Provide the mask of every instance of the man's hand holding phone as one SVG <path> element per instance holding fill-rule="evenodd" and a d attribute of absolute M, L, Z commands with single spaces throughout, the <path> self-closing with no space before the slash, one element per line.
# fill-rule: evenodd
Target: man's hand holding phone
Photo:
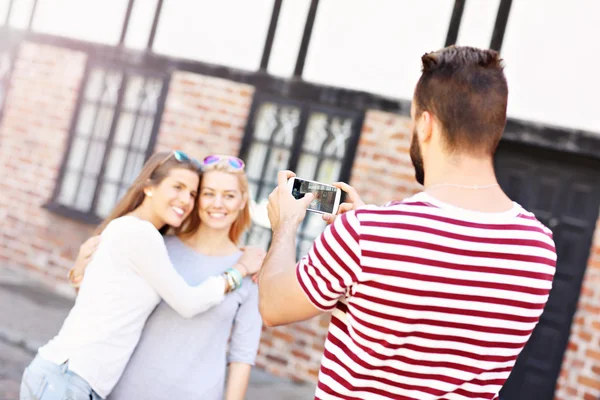
<path fill-rule="evenodd" d="M 282 227 L 287 226 L 296 231 L 299 225 L 306 215 L 307 209 L 314 198 L 313 193 L 308 193 L 300 199 L 295 199 L 288 187 L 288 179 L 292 178 L 296 176 L 292 171 L 287 170 L 283 170 L 278 172 L 278 185 L 268 197 L 269 201 L 267 206 L 267 210 L 272 230 L 275 231 Z"/>
<path fill-rule="evenodd" d="M 364 201 L 362 201 L 355 188 L 346 183 L 342 182 L 338 182 L 331 184 L 340 189 L 347 194 L 347 201 L 339 205 L 337 213 L 333 214 L 323 214 L 322 218 L 329 224 L 333 223 L 336 217 L 341 214 L 348 211 L 354 210 L 365 205 Z"/>

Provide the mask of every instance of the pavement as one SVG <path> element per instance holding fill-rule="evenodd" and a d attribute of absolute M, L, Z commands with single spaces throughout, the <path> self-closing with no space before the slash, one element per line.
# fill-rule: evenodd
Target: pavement
<path fill-rule="evenodd" d="M 17 272 L 0 266 L 0 400 L 17 400 L 22 372 L 32 359 L 38 347 L 56 334 L 73 303 L 71 299 L 58 295 L 39 285 L 34 284 L 31 280 Z M 246 400 L 305 400 L 314 398 L 314 385 L 298 383 L 270 374 L 258 368 L 253 368 Z"/>

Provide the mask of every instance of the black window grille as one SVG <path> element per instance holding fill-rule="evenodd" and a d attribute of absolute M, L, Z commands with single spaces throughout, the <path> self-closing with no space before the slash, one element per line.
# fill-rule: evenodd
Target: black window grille
<path fill-rule="evenodd" d="M 255 97 L 240 154 L 246 160 L 251 195 L 255 204 L 254 223 L 245 239 L 246 243 L 267 247 L 271 238 L 265 207 L 268 196 L 275 187 L 278 171 L 284 169 L 294 170 L 298 177 L 329 183 L 341 180 L 345 181 L 349 179 L 363 118 L 363 112 L 339 109 L 306 102 L 300 102 L 259 93 Z M 298 254 L 303 255 L 308 251 L 315 237 L 323 231 L 325 224 L 319 214 L 309 213 L 299 230 L 297 245 Z"/>
<path fill-rule="evenodd" d="M 168 83 L 168 76 L 141 70 L 93 64 L 86 71 L 85 80 L 71 130 L 69 146 L 51 204 L 49 208 L 75 218 L 94 223 L 107 215 L 132 182 L 151 153 L 153 149 L 166 96 Z"/>

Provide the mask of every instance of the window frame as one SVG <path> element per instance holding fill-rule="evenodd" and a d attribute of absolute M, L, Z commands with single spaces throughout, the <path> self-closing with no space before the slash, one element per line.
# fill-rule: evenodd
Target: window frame
<path fill-rule="evenodd" d="M 318 113 L 323 113 L 330 117 L 340 117 L 352 120 L 351 135 L 348 139 L 343 159 L 341 161 L 340 172 L 337 181 L 349 182 L 363 126 L 365 115 L 364 110 L 332 106 L 328 104 L 324 104 L 310 100 L 292 98 L 257 90 L 254 95 L 242 141 L 239 155 L 248 165 L 249 161 L 248 157 L 252 146 L 256 142 L 265 144 L 262 140 L 255 138 L 255 128 L 262 105 L 268 103 L 273 103 L 279 106 L 288 106 L 300 108 L 300 121 L 297 127 L 297 132 L 293 139 L 292 144 L 288 149 L 290 153 L 286 169 L 296 171 L 302 154 L 310 154 L 305 151 L 303 145 L 311 115 Z M 257 202 L 265 198 L 269 193 L 260 193 L 262 187 L 270 182 L 264 178 L 265 166 L 257 184 L 257 192 L 251 194 L 251 200 Z M 301 249 L 304 242 L 316 239 L 305 232 L 307 218 L 299 228 L 296 246 L 298 253 Z M 270 243 L 270 229 L 258 225 L 254 223 L 248 231 L 244 241 L 249 242 L 253 234 L 260 235 L 268 234 Z M 318 155 L 320 156 L 319 161 L 327 158 L 321 150 Z M 345 197 L 342 192 L 342 202 Z M 313 177 L 304 177 L 311 180 Z M 267 154 L 264 161 L 268 160 Z M 319 170 L 315 169 L 315 174 Z"/>
<path fill-rule="evenodd" d="M 153 78 L 161 80 L 163 84 L 157 101 L 157 105 L 150 136 L 144 157 L 144 162 L 153 154 L 160 128 L 161 122 L 171 79 L 171 72 L 162 70 L 135 65 L 118 59 L 111 62 L 89 55 L 87 60 L 83 77 L 79 89 L 76 105 L 69 128 L 68 138 L 53 192 L 49 200 L 44 206 L 47 210 L 62 216 L 88 224 L 98 224 L 105 217 L 97 215 L 95 211 L 102 186 L 104 182 L 104 175 L 111 152 L 115 145 L 114 141 L 116 132 L 121 115 L 124 111 L 123 104 L 129 79 L 137 76 L 147 78 Z M 82 109 L 85 104 L 85 96 L 92 71 L 96 68 L 119 71 L 122 75 L 122 80 L 119 88 L 108 135 L 105 141 L 105 149 L 100 168 L 97 175 L 93 198 L 88 211 L 80 211 L 71 206 L 60 203 L 59 198 L 66 173 L 69 159 L 77 133 L 77 127 Z M 131 149 L 127 146 L 127 155 L 131 154 Z M 78 187 L 76 193 L 79 193 L 80 187 Z"/>

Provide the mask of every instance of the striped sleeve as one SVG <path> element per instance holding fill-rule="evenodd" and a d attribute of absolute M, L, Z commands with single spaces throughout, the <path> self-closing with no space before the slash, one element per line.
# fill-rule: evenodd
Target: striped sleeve
<path fill-rule="evenodd" d="M 296 274 L 301 287 L 312 304 L 321 311 L 329 311 L 333 309 L 342 295 L 349 295 L 349 290 L 357 281 L 361 271 L 360 223 L 354 210 L 341 215 L 316 239 L 308 254 L 301 259 L 297 265 Z"/>

